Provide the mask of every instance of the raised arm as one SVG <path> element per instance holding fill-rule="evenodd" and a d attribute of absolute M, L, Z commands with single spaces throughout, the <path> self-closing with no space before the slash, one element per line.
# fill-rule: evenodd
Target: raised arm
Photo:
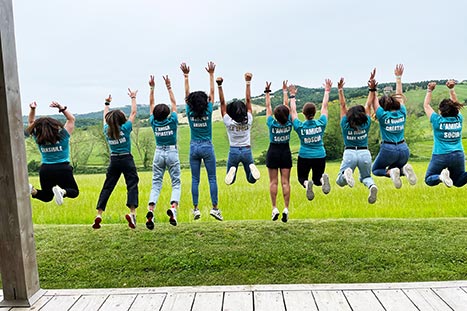
<path fill-rule="evenodd" d="M 34 123 L 35 119 L 35 115 L 37 104 L 35 101 L 31 103 L 30 102 L 29 108 L 30 106 L 30 109 L 28 117 L 28 125 L 30 126 Z"/>
<path fill-rule="evenodd" d="M 209 100 L 213 103 L 215 102 L 215 98 L 214 79 L 215 64 L 211 61 L 212 62 L 208 62 L 208 66 L 205 68 L 206 70 L 209 74 L 210 83 L 210 87 Z"/>
<path fill-rule="evenodd" d="M 152 115 L 155 107 L 155 99 L 154 92 L 155 86 L 154 75 L 150 75 L 149 86 L 150 86 L 149 101 L 149 114 Z"/>
<path fill-rule="evenodd" d="M 64 127 L 70 135 L 71 135 L 74 130 L 75 122 L 75 117 L 67 110 L 67 106 L 63 106 L 58 103 L 59 102 L 53 101 L 52 102 L 50 105 L 50 107 L 54 108 L 58 108 L 59 113 L 63 113 L 66 119 L 66 121 Z"/>
<path fill-rule="evenodd" d="M 272 110 L 270 97 L 271 87 L 271 82 L 266 82 L 265 91 L 264 89 L 265 97 L 266 115 L 268 117 L 272 115 Z"/>
<path fill-rule="evenodd" d="M 252 78 L 252 73 L 247 72 L 244 76 L 245 77 L 246 87 L 245 104 L 248 112 L 252 113 L 251 96 L 251 88 L 250 86 Z"/>
<path fill-rule="evenodd" d="M 436 82 L 430 82 L 427 87 L 427 91 L 424 102 L 424 110 L 428 118 L 430 119 L 432 114 L 434 113 L 434 111 L 432 107 L 430 105 L 432 97 L 432 92 L 435 88 L 436 86 Z"/>
<path fill-rule="evenodd" d="M 103 113 L 103 121 L 104 125 L 106 123 L 106 119 L 105 118 L 107 114 L 109 111 L 109 107 L 111 103 L 112 99 L 111 94 L 109 94 L 109 95 L 105 100 L 104 108 Z"/>
<path fill-rule="evenodd" d="M 367 115 L 371 115 L 371 108 L 374 104 L 374 100 L 376 96 L 376 90 L 377 92 L 376 85 L 375 76 L 376 72 L 376 68 L 374 68 L 372 72 L 370 74 L 370 78 L 368 83 L 369 89 L 369 91 L 366 104 L 365 105 L 365 111 Z M 373 87 L 369 86 L 372 85 Z"/>
<path fill-rule="evenodd" d="M 189 77 L 190 67 L 185 64 L 187 63 L 183 63 L 179 66 L 182 71 L 184 75 L 184 81 L 185 95 L 185 99 L 187 98 L 190 93 L 189 81 Z"/>
<path fill-rule="evenodd" d="M 324 116 L 328 117 L 328 108 L 329 96 L 331 89 L 332 85 L 332 81 L 329 79 L 325 79 L 325 82 L 323 86 L 324 86 L 325 90 L 323 98 L 321 111 L 321 115 L 326 115 Z"/>
<path fill-rule="evenodd" d="M 402 83 L 401 80 L 404 70 L 404 66 L 401 64 L 397 64 L 394 71 L 396 79 L 396 94 L 398 95 L 402 95 L 403 93 Z"/>
<path fill-rule="evenodd" d="M 345 101 L 344 90 L 343 88 L 345 83 L 343 77 L 341 77 L 338 83 L 338 95 L 340 106 L 340 118 L 342 118 L 347 114 L 346 99 Z"/>
<path fill-rule="evenodd" d="M 297 88 L 296 86 L 291 84 L 288 88 L 290 95 L 290 109 L 292 121 L 294 121 L 298 116 L 296 108 L 296 98 Z M 285 94 L 287 93 L 286 91 Z"/>
<path fill-rule="evenodd" d="M 222 77 L 218 77 L 216 80 L 217 86 L 218 84 L 218 88 L 220 103 L 220 107 L 221 115 L 223 118 L 226 113 L 226 106 L 225 99 L 222 86 L 223 80 L 223 78 Z"/>
<path fill-rule="evenodd" d="M 374 79 L 370 79 L 368 82 L 369 93 L 369 97 L 371 92 L 372 93 L 375 95 L 372 98 L 372 102 L 370 103 L 372 106 L 375 113 L 376 113 L 376 110 L 380 107 L 378 98 L 376 95 L 377 86 L 378 84 L 376 80 Z"/>
<path fill-rule="evenodd" d="M 168 75 L 164 76 L 163 77 L 164 81 L 166 85 L 167 91 L 168 91 L 171 104 L 171 108 L 172 112 L 177 112 L 177 109 L 176 100 L 171 87 L 171 82 L 168 76 Z"/>
<path fill-rule="evenodd" d="M 456 81 L 451 79 L 447 81 L 446 86 L 449 88 L 450 98 L 453 102 L 458 102 L 458 99 L 454 88 L 456 84 Z"/>
<path fill-rule="evenodd" d="M 288 80 L 284 80 L 282 85 L 283 95 L 283 105 L 288 106 L 288 95 L 287 91 L 288 87 L 287 88 Z"/>
<path fill-rule="evenodd" d="M 138 90 L 134 91 L 131 91 L 128 87 L 128 95 L 130 96 L 131 100 L 131 110 L 129 118 L 130 123 L 131 121 L 133 124 L 136 117 L 137 111 L 136 97 Z"/>

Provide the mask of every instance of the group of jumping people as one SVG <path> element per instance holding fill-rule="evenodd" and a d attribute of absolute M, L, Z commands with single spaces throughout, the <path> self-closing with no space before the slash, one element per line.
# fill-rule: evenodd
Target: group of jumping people
<path fill-rule="evenodd" d="M 378 189 L 371 175 L 389 177 L 397 189 L 402 187 L 401 176 L 405 176 L 411 186 L 418 182 L 414 170 L 408 162 L 410 152 L 404 137 L 405 124 L 407 117 L 401 79 L 405 68 L 401 65 L 397 65 L 394 72 L 396 77 L 396 94 L 377 97 L 376 69 L 372 70 L 368 83 L 369 92 L 366 104 L 347 107 L 344 92 L 344 79 L 340 78 L 337 86 L 340 105 L 340 123 L 344 144 L 343 159 L 335 182 L 341 187 L 355 185 L 354 172 L 358 167 L 360 181 L 369 189 L 368 203 L 373 204 L 377 199 Z M 313 186 L 321 186 L 323 193 L 328 194 L 331 190 L 330 178 L 326 171 L 326 152 L 323 139 L 328 121 L 328 105 L 332 84 L 332 80 L 326 79 L 324 83 L 324 94 L 319 118 L 315 118 L 317 107 L 312 103 L 306 103 L 302 110 L 305 120 L 301 121 L 298 116 L 296 104 L 297 87 L 285 80 L 282 85 L 283 103 L 272 109 L 270 96 L 271 83 L 267 81 L 264 89 L 269 143 L 266 157 L 269 179 L 269 189 L 272 207 L 272 220 L 288 221 L 290 194 L 290 171 L 292 167 L 292 157 L 289 144 L 292 128 L 301 140 L 297 163 L 298 182 L 304 187 L 307 199 L 311 201 L 315 197 Z M 189 159 L 192 179 L 191 188 L 194 220 L 202 217 L 198 206 L 201 163 L 203 162 L 207 172 L 212 206 L 209 214 L 217 220 L 224 220 L 218 205 L 218 192 L 216 170 L 216 160 L 212 139 L 212 117 L 216 83 L 218 90 L 221 115 L 226 128 L 230 145 L 224 182 L 229 186 L 235 182 L 239 164 L 242 163 L 248 182 L 254 184 L 260 177 L 260 172 L 254 163 L 251 148 L 251 129 L 253 118 L 250 86 L 253 74 L 247 72 L 244 76 L 246 88 L 245 101 L 236 100 L 226 103 L 224 95 L 222 77 L 214 78 L 215 64 L 210 61 L 205 69 L 209 75 L 210 89 L 208 95 L 203 91 L 190 92 L 189 78 L 190 68 L 183 62 L 180 67 L 184 77 L 186 112 L 190 129 L 190 150 Z M 79 193 L 69 158 L 69 140 L 74 128 L 75 119 L 66 106 L 53 101 L 50 107 L 57 108 L 66 118 L 65 125 L 51 117 L 35 118 L 36 101 L 30 104 L 28 133 L 35 139 L 42 157 L 42 163 L 39 173 L 41 189 L 37 189 L 30 185 L 30 192 L 33 198 L 49 203 L 54 197 L 57 204 L 61 205 L 65 197 L 76 198 Z M 154 75 L 149 78 L 149 121 L 154 134 L 156 145 L 153 162 L 153 176 L 146 217 L 146 228 L 154 230 L 154 211 L 159 199 L 165 171 L 169 172 L 172 188 L 170 206 L 167 210 L 170 224 L 177 225 L 177 212 L 181 194 L 180 165 L 177 143 L 178 116 L 176 102 L 168 75 L 163 77 L 171 104 L 155 104 L 154 92 L 155 86 Z M 455 80 L 449 80 L 446 84 L 451 98 L 440 101 L 437 114 L 430 105 L 435 83 L 429 82 L 424 103 L 424 110 L 432 125 L 434 141 L 432 156 L 425 177 L 425 184 L 432 186 L 443 183 L 448 187 L 466 185 L 465 159 L 461 139 L 463 119 L 455 91 Z M 138 91 L 127 90 L 131 101 L 131 111 L 128 118 L 120 109 L 110 110 L 111 94 L 105 100 L 103 119 L 103 129 L 110 151 L 110 161 L 103 186 L 97 202 L 97 213 L 92 227 L 99 230 L 108 200 L 120 177 L 124 175 L 127 188 L 127 205 L 129 212 L 125 217 L 130 228 L 136 228 L 136 210 L 138 206 L 138 177 L 137 170 L 131 151 L 131 133 L 137 110 L 136 98 Z M 378 121 L 382 140 L 378 155 L 373 163 L 368 146 L 368 135 L 373 113 Z M 284 202 L 284 207 L 281 215 L 277 206 L 279 175 Z"/>

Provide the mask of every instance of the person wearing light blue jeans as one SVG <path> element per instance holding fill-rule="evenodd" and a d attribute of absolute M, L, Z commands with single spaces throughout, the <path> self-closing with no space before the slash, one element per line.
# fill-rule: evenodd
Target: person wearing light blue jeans
<path fill-rule="evenodd" d="M 176 101 L 171 88 L 171 83 L 168 76 L 163 76 L 169 95 L 171 103 L 171 112 L 167 105 L 163 104 L 155 105 L 154 94 L 154 86 L 155 88 L 154 76 L 151 75 L 149 83 L 150 87 L 150 122 L 156 142 L 156 148 L 153 163 L 153 171 L 152 186 L 149 200 L 146 227 L 152 231 L 154 228 L 154 210 L 159 198 L 162 186 L 164 174 L 166 169 L 168 170 L 172 184 L 172 193 L 170 201 L 170 208 L 166 211 L 169 218 L 169 223 L 175 227 L 177 224 L 177 209 L 179 204 L 181 188 L 180 173 L 180 164 L 177 146 L 177 131 L 178 121 Z"/>
<path fill-rule="evenodd" d="M 432 97 L 432 92 L 435 88 L 436 82 L 430 82 L 427 87 L 427 92 L 424 103 L 424 110 L 432 125 L 434 141 L 432 157 L 425 176 L 425 183 L 430 186 L 434 186 L 443 183 L 448 187 L 456 186 L 461 187 L 467 183 L 467 172 L 465 172 L 465 159 L 462 141 L 463 115 L 459 112 L 463 105 L 458 102 L 454 87 L 456 83 L 454 80 L 449 80 L 446 84 L 450 93 L 450 99 L 445 99 L 440 102 L 439 107 L 439 113 L 436 113 L 430 105 Z"/>
<path fill-rule="evenodd" d="M 357 105 L 347 109 L 343 90 L 344 82 L 342 77 L 338 83 L 338 93 L 340 104 L 340 108 L 341 126 L 345 147 L 343 158 L 336 182 L 341 187 L 348 185 L 350 188 L 354 186 L 353 172 L 357 166 L 360 174 L 359 180 L 369 189 L 368 203 L 372 204 L 376 202 L 378 189 L 371 176 L 371 155 L 368 149 L 368 135 L 371 123 L 370 112 L 370 106 L 375 95 L 376 87 L 376 81 L 373 79 L 374 71 L 368 83 L 370 90 L 365 107 L 361 105 Z"/>
<path fill-rule="evenodd" d="M 198 207 L 199 201 L 199 189 L 201 162 L 204 161 L 208 176 L 212 207 L 210 211 L 210 215 L 220 221 L 224 220 L 218 207 L 218 192 L 216 174 L 216 160 L 212 143 L 212 118 L 214 95 L 214 76 L 215 64 L 210 61 L 205 69 L 210 75 L 210 91 L 209 96 L 203 91 L 190 92 L 189 83 L 189 76 L 190 68 L 183 62 L 180 67 L 184 75 L 186 109 L 186 113 L 190 129 L 190 165 L 192 176 L 192 199 L 194 208 L 193 213 L 195 221 L 201 217 L 201 213 Z"/>

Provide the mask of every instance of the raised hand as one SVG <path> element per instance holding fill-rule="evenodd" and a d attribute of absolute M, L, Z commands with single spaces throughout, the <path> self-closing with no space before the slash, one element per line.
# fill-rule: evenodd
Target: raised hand
<path fill-rule="evenodd" d="M 403 75 L 404 70 L 404 66 L 401 64 L 397 64 L 394 71 L 394 74 L 399 77 Z"/>
<path fill-rule="evenodd" d="M 182 64 L 181 62 L 180 68 L 182 71 L 184 75 L 188 75 L 190 71 L 190 67 L 188 66 L 187 65 L 187 64 L 183 62 Z"/>
<path fill-rule="evenodd" d="M 457 83 L 455 80 L 451 79 L 446 82 L 446 86 L 450 89 L 453 89 Z"/>
<path fill-rule="evenodd" d="M 207 65 L 209 66 L 205 67 L 206 71 L 210 74 L 214 74 L 215 68 L 216 65 L 211 61 L 207 63 L 209 64 Z"/>
<path fill-rule="evenodd" d="M 436 82 L 430 82 L 429 84 L 428 82 L 427 89 L 427 90 L 432 91 L 434 90 L 436 86 Z"/>
<path fill-rule="evenodd" d="M 375 79 L 376 72 L 376 68 L 375 68 L 370 72 L 370 76 L 369 80 Z"/>
<path fill-rule="evenodd" d="M 325 79 L 325 84 L 324 82 L 323 86 L 325 89 L 325 91 L 330 91 L 332 86 L 332 81 L 329 79 Z"/>
<path fill-rule="evenodd" d="M 149 84 L 151 88 L 154 88 L 155 86 L 154 75 L 150 75 L 150 77 Z"/>
<path fill-rule="evenodd" d="M 267 82 L 266 80 L 266 84 L 265 88 L 264 93 L 270 93 L 271 91 L 271 83 L 273 82 Z"/>
<path fill-rule="evenodd" d="M 288 90 L 290 95 L 293 96 L 295 96 L 297 92 L 298 88 L 294 85 L 292 84 L 288 86 Z"/>
<path fill-rule="evenodd" d="M 105 103 L 106 102 L 110 103 L 112 101 L 112 97 L 110 93 L 109 96 L 105 99 Z"/>
<path fill-rule="evenodd" d="M 253 77 L 252 73 L 246 72 L 248 73 L 245 73 L 244 77 L 246 82 L 248 82 L 252 80 L 252 75 Z"/>
<path fill-rule="evenodd" d="M 368 82 L 368 88 L 371 89 L 376 89 L 376 88 L 378 84 L 378 82 L 374 79 L 370 79 Z"/>
<path fill-rule="evenodd" d="M 223 78 L 221 77 L 217 77 L 216 80 L 216 82 L 218 86 L 222 86 L 223 80 Z"/>
<path fill-rule="evenodd" d="M 343 88 L 345 84 L 344 79 L 345 78 L 341 77 L 337 85 L 338 87 L 338 89 L 343 89 Z"/>
<path fill-rule="evenodd" d="M 58 108 L 60 110 L 64 109 L 63 108 L 58 102 L 54 101 L 52 101 L 52 102 L 49 106 L 53 108 Z"/>
<path fill-rule="evenodd" d="M 138 90 L 134 91 L 130 91 L 132 90 L 129 88 L 128 89 L 128 93 L 129 97 L 133 99 L 136 98 L 136 97 Z"/>
<path fill-rule="evenodd" d="M 288 85 L 288 80 L 284 80 L 282 86 L 283 93 L 284 92 L 286 92 L 288 88 L 287 83 Z"/>
<path fill-rule="evenodd" d="M 31 109 L 36 109 L 37 107 L 37 103 L 34 101 L 30 103 L 29 106 Z"/>
<path fill-rule="evenodd" d="M 162 78 L 163 78 L 166 85 L 167 89 L 171 89 L 171 82 L 167 74 L 166 76 L 162 76 Z"/>

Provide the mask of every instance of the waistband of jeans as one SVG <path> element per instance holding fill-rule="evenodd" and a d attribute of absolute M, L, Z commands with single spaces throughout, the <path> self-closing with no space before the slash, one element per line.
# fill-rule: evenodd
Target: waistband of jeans
<path fill-rule="evenodd" d="M 132 154 L 130 153 L 111 153 L 111 156 L 115 157 L 126 156 Z"/>
<path fill-rule="evenodd" d="M 251 146 L 249 145 L 245 146 L 230 146 L 231 150 L 232 148 L 239 149 L 243 148 L 250 149 L 251 149 Z"/>
<path fill-rule="evenodd" d="M 345 149 L 348 150 L 365 150 L 369 148 L 366 146 L 346 146 Z"/>
<path fill-rule="evenodd" d="M 383 144 L 385 144 L 398 145 L 406 142 L 404 141 L 406 140 L 402 140 L 398 142 L 382 141 Z"/>
<path fill-rule="evenodd" d="M 159 145 L 161 146 L 156 146 L 156 149 L 163 150 L 177 150 L 177 145 Z"/>
<path fill-rule="evenodd" d="M 207 143 L 212 144 L 212 141 L 210 140 L 192 140 L 191 139 L 190 144 L 200 144 Z"/>

